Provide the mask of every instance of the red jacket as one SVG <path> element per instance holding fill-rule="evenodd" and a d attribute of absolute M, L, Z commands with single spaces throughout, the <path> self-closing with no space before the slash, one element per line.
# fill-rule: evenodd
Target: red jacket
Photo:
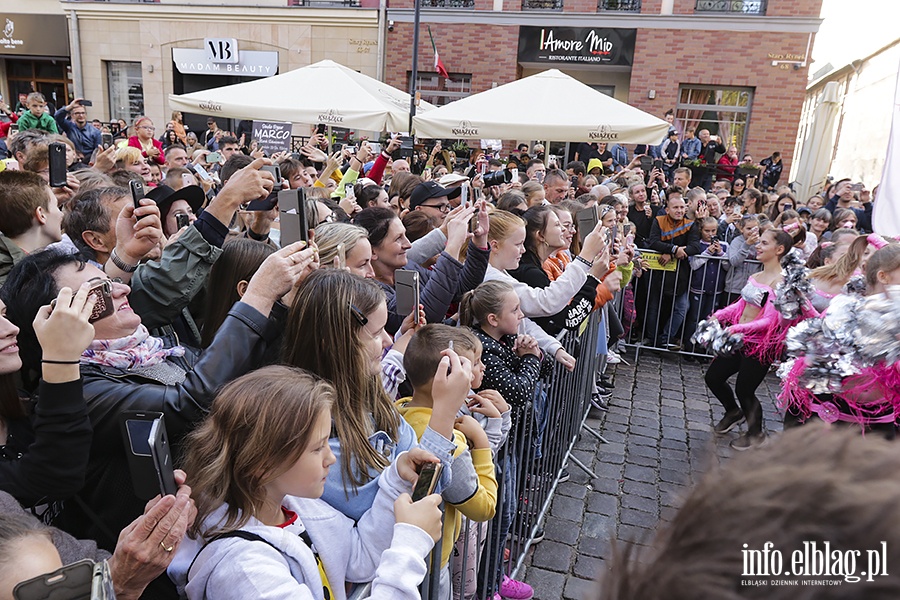
<path fill-rule="evenodd" d="M 162 142 L 157 139 L 153 139 L 151 140 L 153 144 L 159 151 L 158 156 L 154 159 L 150 159 L 145 151 L 143 151 L 143 147 L 137 136 L 131 136 L 128 140 L 128 146 L 137 148 L 142 151 L 142 155 L 149 160 L 152 160 L 161 165 L 166 163 L 163 154 Z"/>

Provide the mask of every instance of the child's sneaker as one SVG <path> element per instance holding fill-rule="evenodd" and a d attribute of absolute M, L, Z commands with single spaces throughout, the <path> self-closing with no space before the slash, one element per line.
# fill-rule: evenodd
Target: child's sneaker
<path fill-rule="evenodd" d="M 530 585 L 510 578 L 504 575 L 503 581 L 500 586 L 500 595 L 503 599 L 510 600 L 528 600 L 533 597 L 534 591 Z"/>

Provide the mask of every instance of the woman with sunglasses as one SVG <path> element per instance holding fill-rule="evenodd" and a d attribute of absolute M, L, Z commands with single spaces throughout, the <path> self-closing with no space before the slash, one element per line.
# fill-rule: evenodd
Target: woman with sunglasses
<path fill-rule="evenodd" d="M 152 337 L 128 303 L 129 286 L 108 279 L 100 269 L 82 262 L 79 256 L 48 251 L 30 254 L 13 269 L 0 297 L 7 307 L 7 318 L 21 329 L 17 340 L 25 372 L 39 370 L 43 360 L 58 358 L 42 351 L 33 322 L 40 307 L 54 299 L 61 288 L 79 289 L 89 283 L 100 307 L 94 307 L 93 340 L 81 356 L 65 357 L 67 363 L 80 367 L 86 404 L 94 432 L 85 485 L 77 500 L 65 503 L 58 525 L 76 536 L 97 540 L 100 546 L 111 550 L 116 544 L 116 533 L 141 514 L 147 498 L 139 498 L 134 492 L 120 425 L 125 411 L 163 412 L 172 447 L 177 449 L 183 436 L 204 416 L 218 387 L 258 366 L 279 328 L 269 317 L 275 302 L 292 289 L 314 259 L 314 249 L 302 250 L 298 242 L 270 256 L 250 280 L 240 301 L 235 303 L 209 347 L 201 353 L 181 346 L 169 346 L 162 339 Z"/>
<path fill-rule="evenodd" d="M 16 390 L 16 374 L 22 366 L 17 337 L 20 329 L 6 318 L 6 305 L 0 300 L 0 458 L 0 489 L 11 495 L 27 509 L 39 504 L 67 499 L 83 487 L 92 435 L 82 392 L 82 385 L 77 359 L 93 338 L 93 326 L 88 322 L 96 302 L 88 293 L 88 284 L 73 290 L 65 287 L 59 291 L 54 310 L 48 304 L 38 311 L 31 327 L 46 359 L 40 364 L 41 380 L 32 406 Z"/>

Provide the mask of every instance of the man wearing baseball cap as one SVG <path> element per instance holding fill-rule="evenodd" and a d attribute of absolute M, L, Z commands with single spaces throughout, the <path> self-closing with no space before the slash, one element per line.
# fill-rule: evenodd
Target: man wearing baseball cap
<path fill-rule="evenodd" d="M 460 188 L 448 189 L 433 181 L 425 181 L 415 187 L 410 197 L 409 206 L 410 210 L 421 210 L 427 215 L 435 227 L 439 227 L 451 209 L 450 198 L 458 196 L 461 192 Z"/>

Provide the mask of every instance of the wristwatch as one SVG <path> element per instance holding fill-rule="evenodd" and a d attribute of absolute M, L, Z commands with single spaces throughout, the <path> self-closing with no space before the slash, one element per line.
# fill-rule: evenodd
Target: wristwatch
<path fill-rule="evenodd" d="M 124 272 L 129 273 L 134 273 L 140 264 L 130 265 L 124 262 L 117 254 L 114 247 L 110 255 L 110 259 L 117 268 Z"/>

